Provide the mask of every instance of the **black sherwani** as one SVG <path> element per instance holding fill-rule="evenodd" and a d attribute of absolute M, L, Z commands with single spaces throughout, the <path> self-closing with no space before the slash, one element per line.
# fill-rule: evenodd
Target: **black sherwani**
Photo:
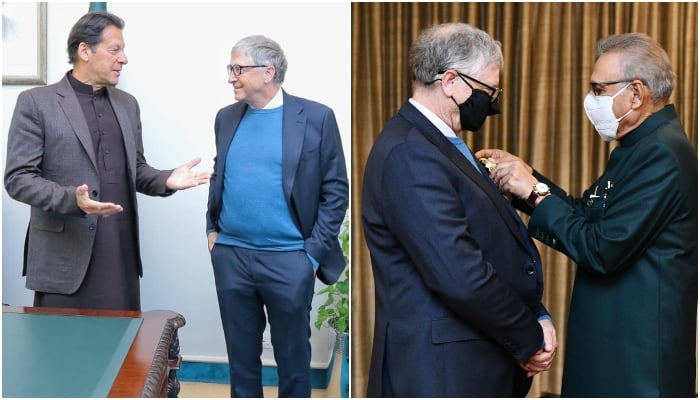
<path fill-rule="evenodd" d="M 569 197 L 558 187 L 534 209 L 528 230 L 538 239 L 569 256 L 578 264 L 568 325 L 562 395 L 569 397 L 695 397 L 697 292 L 698 270 L 697 209 L 698 205 L 697 154 L 688 140 L 673 106 L 667 105 L 620 140 L 620 146 L 613 151 L 603 175 L 579 198 Z"/>
<path fill-rule="evenodd" d="M 133 246 L 137 257 L 130 265 L 135 266 L 139 275 L 142 270 L 138 247 L 138 213 L 136 192 L 154 196 L 166 196 L 174 193 L 166 188 L 166 180 L 172 171 L 161 171 L 150 166 L 144 156 L 139 107 L 135 97 L 114 87 L 106 87 L 109 105 L 101 108 L 113 111 L 118 129 L 111 122 L 113 135 L 109 138 L 116 157 L 123 158 L 126 168 L 100 165 L 111 158 L 100 158 L 96 153 L 97 145 L 89 121 L 75 90 L 67 76 L 55 84 L 33 88 L 23 92 L 18 96 L 8 135 L 6 164 L 4 181 L 9 197 L 32 206 L 25 247 L 24 270 L 27 288 L 34 291 L 69 296 L 78 292 L 90 276 L 99 245 L 97 231 L 103 232 L 108 220 L 126 217 L 127 232 L 121 234 L 126 247 Z M 131 209 L 132 213 L 109 217 L 87 216 L 78 208 L 75 194 L 76 186 L 88 184 L 90 198 L 97 201 L 109 201 L 125 205 Z M 124 257 L 131 252 L 107 239 L 107 246 Z M 103 307 L 98 301 L 88 300 L 73 305 L 85 308 Z M 117 192 L 129 199 L 130 206 L 122 199 L 111 196 Z M 119 177 L 109 177 L 107 172 L 120 170 Z M 124 182 L 128 184 L 128 190 L 118 189 Z M 125 308 L 120 303 L 106 308 Z M 121 171 L 125 171 L 127 178 L 122 177 Z"/>
<path fill-rule="evenodd" d="M 97 170 L 102 184 L 101 201 L 122 205 L 123 212 L 98 218 L 90 262 L 84 279 L 78 291 L 69 295 L 43 292 L 39 291 L 35 292 L 34 306 L 43 306 L 79 308 L 88 305 L 92 308 L 105 309 L 140 310 L 139 259 L 133 197 L 133 186 L 129 182 L 125 150 L 121 129 L 113 109 L 106 88 L 94 93 L 92 86 L 79 82 L 68 72 L 67 77 L 77 96 L 91 135 L 97 164 Z"/>

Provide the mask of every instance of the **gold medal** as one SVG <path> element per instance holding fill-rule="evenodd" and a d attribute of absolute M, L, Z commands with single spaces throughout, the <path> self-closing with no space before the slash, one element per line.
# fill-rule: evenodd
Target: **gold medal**
<path fill-rule="evenodd" d="M 496 166 L 496 163 L 491 162 L 489 159 L 485 158 L 480 158 L 479 160 L 489 172 L 490 173 L 492 173 Z"/>

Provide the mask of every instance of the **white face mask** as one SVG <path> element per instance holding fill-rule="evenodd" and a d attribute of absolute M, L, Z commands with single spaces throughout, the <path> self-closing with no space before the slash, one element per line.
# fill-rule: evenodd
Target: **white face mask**
<path fill-rule="evenodd" d="M 601 137 L 607 142 L 616 139 L 619 122 L 633 111 L 631 108 L 626 114 L 616 119 L 613 109 L 613 99 L 617 96 L 631 84 L 631 81 L 612 96 L 597 96 L 590 92 L 587 95 L 584 101 L 584 109 L 589 119 Z"/>

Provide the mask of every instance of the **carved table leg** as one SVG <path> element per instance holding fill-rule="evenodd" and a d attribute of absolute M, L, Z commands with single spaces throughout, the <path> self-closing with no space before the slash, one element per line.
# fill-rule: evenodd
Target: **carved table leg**
<path fill-rule="evenodd" d="M 177 376 L 177 372 L 180 368 L 182 357 L 180 353 L 179 339 L 177 333 L 177 329 L 174 332 L 174 337 L 169 350 L 168 360 L 169 368 L 169 372 L 167 388 L 168 397 L 172 398 L 176 398 L 180 391 L 180 383 Z"/>

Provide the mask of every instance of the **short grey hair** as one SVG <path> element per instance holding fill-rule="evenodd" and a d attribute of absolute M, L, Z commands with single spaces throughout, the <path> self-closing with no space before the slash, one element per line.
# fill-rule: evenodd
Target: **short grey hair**
<path fill-rule="evenodd" d="M 260 65 L 273 66 L 275 69 L 275 74 L 273 80 L 281 85 L 284 81 L 287 69 L 287 60 L 283 51 L 278 43 L 273 40 L 262 35 L 252 35 L 239 40 L 233 47 L 231 51 L 231 56 L 238 51 L 249 56 L 255 65 Z"/>
<path fill-rule="evenodd" d="M 502 68 L 504 62 L 501 47 L 501 43 L 482 30 L 465 23 L 447 23 L 432 26 L 424 30 L 414 42 L 409 52 L 409 61 L 414 80 L 426 84 L 433 82 L 436 78 L 438 73 L 451 69 L 456 69 L 468 75 L 473 75 L 480 71 L 491 67 Z"/>
<path fill-rule="evenodd" d="M 620 67 L 622 75 L 621 79 L 628 80 L 639 79 L 649 88 L 654 102 L 665 101 L 669 99 L 674 88 L 674 75 L 668 55 L 662 47 L 650 37 L 641 33 L 627 33 L 625 34 L 607 36 L 599 41 L 597 45 L 596 59 L 607 53 L 618 53 L 622 54 Z"/>

